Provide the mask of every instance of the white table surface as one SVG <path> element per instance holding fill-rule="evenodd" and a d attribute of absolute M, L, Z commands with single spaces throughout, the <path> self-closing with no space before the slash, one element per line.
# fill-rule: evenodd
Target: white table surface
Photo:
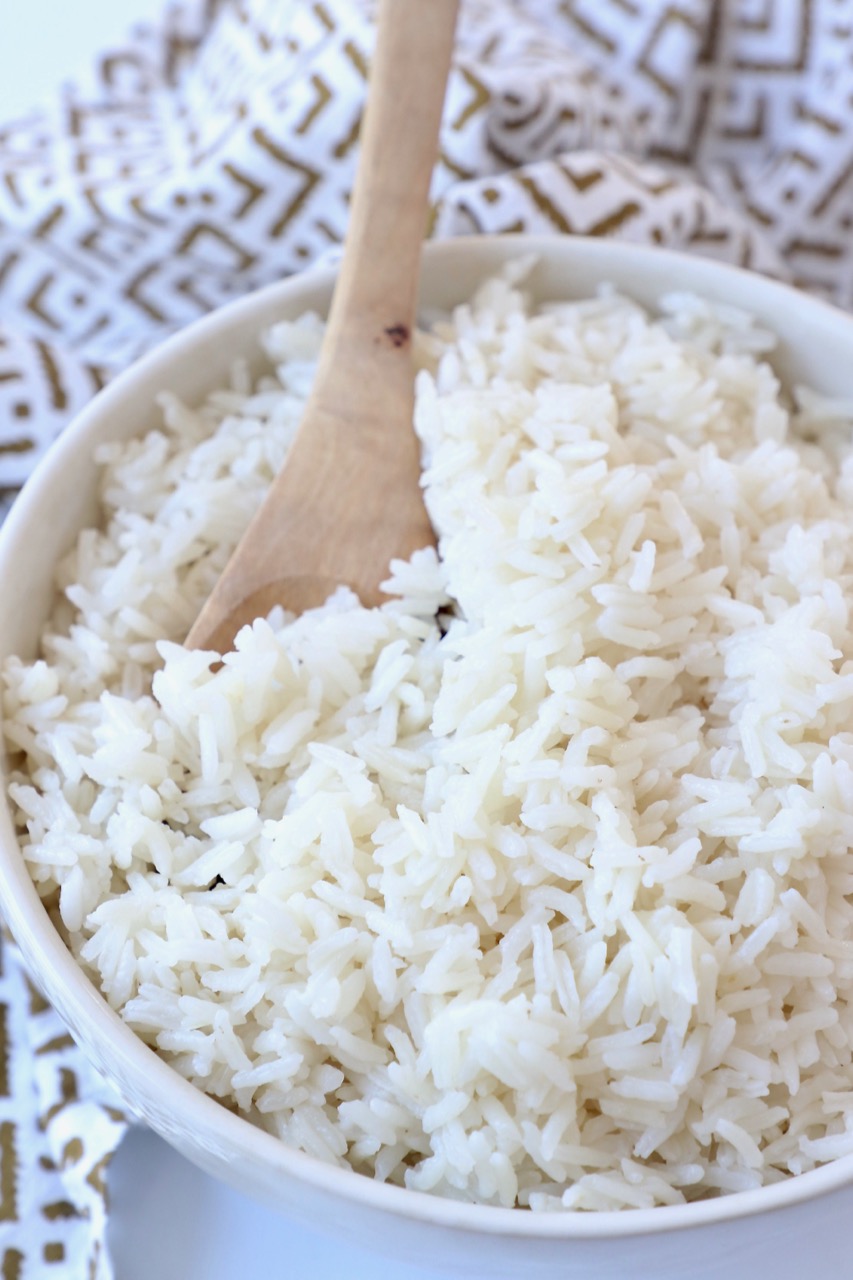
<path fill-rule="evenodd" d="M 152 1133 L 135 1128 L 122 1145 L 112 1165 L 110 1177 L 112 1208 L 109 1244 L 118 1280 L 233 1280 L 234 1276 L 257 1280 L 436 1280 L 440 1273 L 433 1268 L 392 1263 L 374 1252 L 340 1244 L 328 1234 L 285 1220 L 199 1171 Z M 26 110 L 87 62 L 92 53 L 119 39 L 132 22 L 158 14 L 164 0 L 0 0 L 0 123 Z M 805 1255 L 796 1250 L 782 1271 L 774 1270 L 772 1280 L 828 1280 L 853 1274 L 845 1242 L 853 1239 L 853 1193 L 847 1211 L 834 1223 L 824 1214 L 821 1255 L 829 1263 L 818 1270 L 808 1264 L 809 1244 L 804 1241 Z M 730 1261 L 726 1268 L 728 1280 L 734 1280 L 734 1273 Z M 709 1273 L 704 1263 L 699 1265 L 704 1277 Z"/>

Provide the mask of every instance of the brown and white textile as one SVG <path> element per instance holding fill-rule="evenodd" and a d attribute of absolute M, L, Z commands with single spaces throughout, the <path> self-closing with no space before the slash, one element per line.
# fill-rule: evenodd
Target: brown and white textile
<path fill-rule="evenodd" d="M 373 38 L 372 0 L 180 0 L 155 27 L 136 30 L 123 48 L 105 51 L 87 77 L 0 130 L 0 500 L 7 505 L 55 436 L 106 379 L 172 332 L 218 305 L 315 261 L 343 238 Z M 432 235 L 524 231 L 608 235 L 701 253 L 785 277 L 849 306 L 853 296 L 853 0 L 464 0 L 433 186 Z M 31 994 L 14 948 L 6 944 L 0 981 L 0 1273 L 5 1280 L 54 1275 L 107 1278 L 111 1273 L 104 1247 L 103 1163 L 124 1129 L 119 1115 L 50 1012 Z"/>

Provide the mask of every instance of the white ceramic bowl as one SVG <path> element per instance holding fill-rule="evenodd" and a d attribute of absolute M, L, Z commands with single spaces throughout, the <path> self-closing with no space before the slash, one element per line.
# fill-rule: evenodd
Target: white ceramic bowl
<path fill-rule="evenodd" d="M 37 981 L 93 1063 L 114 1082 L 131 1111 L 202 1168 L 290 1215 L 400 1259 L 476 1277 L 551 1276 L 600 1280 L 788 1276 L 790 1259 L 806 1248 L 812 1275 L 847 1274 L 830 1252 L 838 1247 L 837 1218 L 853 1207 L 853 1156 L 769 1188 L 678 1207 L 604 1213 L 542 1215 L 455 1202 L 380 1184 L 291 1150 L 194 1089 L 130 1032 L 78 968 L 55 931 L 28 876 L 3 791 L 0 807 L 0 905 Z M 136 435 L 158 420 L 153 398 L 166 387 L 193 402 L 224 382 L 232 359 L 242 355 L 258 366 L 257 334 L 276 319 L 327 308 L 335 272 L 316 269 L 229 305 L 171 339 L 104 390 L 54 446 L 25 488 L 0 534 L 0 656 L 33 654 L 51 601 L 53 565 L 95 513 L 94 447 L 102 441 Z M 622 244 L 570 238 L 499 237 L 428 245 L 421 286 L 423 308 L 446 308 L 469 297 L 477 283 L 507 260 L 534 253 L 538 260 L 529 283 L 537 299 L 586 296 L 605 279 L 647 305 L 675 287 L 750 309 L 780 335 L 776 365 L 788 381 L 804 381 L 829 394 L 853 395 L 853 318 L 782 285 L 710 261 Z"/>

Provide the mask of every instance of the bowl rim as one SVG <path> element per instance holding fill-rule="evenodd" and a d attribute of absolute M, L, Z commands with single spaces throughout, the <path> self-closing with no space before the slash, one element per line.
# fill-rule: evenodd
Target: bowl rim
<path fill-rule="evenodd" d="M 534 1212 L 456 1200 L 380 1182 L 353 1170 L 332 1165 L 293 1148 L 229 1110 L 188 1082 L 129 1029 L 77 964 L 54 927 L 27 872 L 17 839 L 9 840 L 11 828 L 4 785 L 1 803 L 5 825 L 0 831 L 0 907 L 38 983 L 58 993 L 77 1021 L 121 1057 L 124 1075 L 141 1097 L 152 1100 L 152 1110 L 161 1110 L 164 1096 L 196 1131 L 214 1130 L 228 1147 L 258 1165 L 362 1207 L 449 1230 L 503 1238 L 599 1241 L 660 1234 L 773 1213 L 853 1183 L 853 1155 L 843 1156 L 817 1168 L 767 1186 L 671 1206 L 619 1210 Z M 244 325 L 272 302 L 294 300 L 317 288 L 330 291 L 337 273 L 335 266 L 320 264 L 226 304 L 180 330 L 122 372 L 92 399 L 48 450 L 14 502 L 0 532 L 0 576 L 6 570 L 16 546 L 37 514 L 43 488 L 75 458 L 88 438 L 130 395 L 192 352 L 200 341 Z M 810 317 L 847 330 L 853 351 L 853 318 L 822 299 L 806 295 L 789 284 L 713 260 L 657 247 L 576 236 L 507 234 L 432 241 L 425 246 L 424 265 L 452 267 L 454 259 L 479 255 L 489 265 L 527 256 L 580 255 L 602 263 L 660 265 L 664 260 L 695 278 L 747 281 L 784 309 L 797 308 L 805 325 Z M 169 1141 L 168 1129 L 147 1119 Z"/>

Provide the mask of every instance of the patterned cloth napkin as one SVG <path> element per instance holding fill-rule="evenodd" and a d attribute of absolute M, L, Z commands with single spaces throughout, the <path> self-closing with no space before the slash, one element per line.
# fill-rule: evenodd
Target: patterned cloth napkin
<path fill-rule="evenodd" d="M 156 26 L 136 30 L 122 48 L 105 51 L 87 78 L 64 87 L 53 101 L 0 128 L 0 504 L 6 506 L 58 432 L 107 378 L 164 337 L 212 308 L 313 262 L 343 238 L 374 31 L 372 0 L 180 0 Z M 432 192 L 432 235 L 522 231 L 608 235 L 705 254 L 793 280 L 847 305 L 853 300 L 853 122 L 853 12 L 843 0 L 464 0 Z M 106 1280 L 112 1273 L 105 1248 L 104 1169 L 125 1128 L 117 1103 L 82 1060 L 55 1015 L 31 990 L 13 946 L 6 943 L 0 980 L 0 1272 L 5 1280 L 55 1275 Z"/>

